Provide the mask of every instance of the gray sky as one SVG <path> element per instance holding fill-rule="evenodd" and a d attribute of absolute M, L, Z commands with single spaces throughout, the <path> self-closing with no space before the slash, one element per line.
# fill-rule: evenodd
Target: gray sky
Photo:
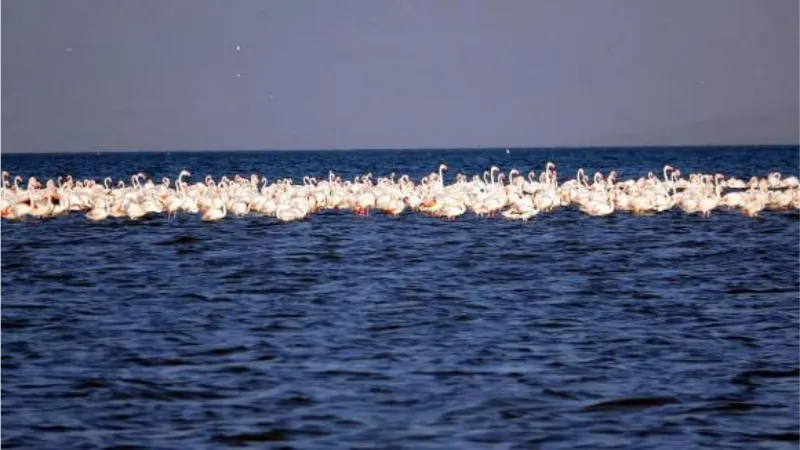
<path fill-rule="evenodd" d="M 798 0 L 414 0 L 284 0 L 125 0 L 6 0 L 2 1 L 2 148 L 4 152 L 152 149 L 415 148 L 430 147 L 798 143 L 799 57 Z"/>

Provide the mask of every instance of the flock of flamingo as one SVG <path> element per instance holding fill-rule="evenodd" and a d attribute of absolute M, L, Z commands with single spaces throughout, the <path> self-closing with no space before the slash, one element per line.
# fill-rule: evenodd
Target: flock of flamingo
<path fill-rule="evenodd" d="M 506 219 L 526 221 L 535 215 L 562 207 L 574 206 L 587 215 L 604 216 L 617 212 L 647 215 L 678 208 L 687 213 L 698 213 L 708 217 L 715 208 L 737 209 L 746 216 L 755 217 L 763 210 L 800 209 L 800 184 L 797 177 L 782 178 L 776 171 L 764 178 L 754 177 L 747 181 L 718 174 L 692 174 L 682 179 L 680 171 L 668 165 L 663 168 L 663 179 L 651 173 L 639 179 L 619 180 L 613 171 L 606 176 L 597 171 L 591 181 L 581 168 L 573 179 L 559 183 L 555 164 L 549 162 L 537 178 L 532 170 L 524 177 L 515 168 L 504 174 L 495 165 L 481 176 L 468 177 L 459 173 L 452 184 L 446 184 L 444 178 L 445 164 L 415 184 L 408 175 L 376 178 L 369 174 L 345 181 L 331 172 L 326 180 L 304 177 L 301 185 L 284 178 L 271 183 L 256 174 L 246 177 L 221 178 L 218 182 L 208 175 L 203 182 L 191 183 L 183 180 L 191 175 L 189 171 L 182 170 L 173 184 L 167 177 L 156 183 L 141 173 L 131 176 L 128 186 L 122 179 L 114 186 L 110 177 L 100 184 L 91 179 L 75 180 L 70 176 L 43 184 L 33 177 L 22 187 L 23 177 L 10 178 L 9 172 L 3 172 L 2 203 L 2 218 L 13 220 L 56 217 L 74 212 L 84 213 L 88 220 L 101 221 L 110 217 L 136 220 L 151 214 L 201 213 L 203 221 L 217 221 L 229 215 L 241 216 L 252 214 L 274 217 L 281 221 L 297 221 L 324 210 L 348 210 L 363 217 L 376 210 L 390 216 L 397 216 L 408 210 L 451 220 L 470 212 L 478 216 L 501 216 Z"/>

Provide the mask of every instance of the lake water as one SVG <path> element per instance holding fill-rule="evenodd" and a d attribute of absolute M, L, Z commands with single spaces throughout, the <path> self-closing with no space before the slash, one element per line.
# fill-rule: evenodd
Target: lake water
<path fill-rule="evenodd" d="M 690 447 L 797 448 L 800 416 L 798 306 L 800 229 L 797 212 L 766 212 L 757 220 L 736 212 L 714 211 L 709 219 L 672 210 L 649 218 L 619 214 L 597 219 L 567 207 L 524 223 L 465 216 L 453 222 L 410 213 L 397 218 L 328 212 L 289 225 L 258 216 L 204 223 L 191 215 L 90 223 L 80 214 L 47 221 L 2 222 L 2 442 L 4 448 L 216 448 L 246 444 L 290 448 L 685 448 Z M 446 162 L 450 181 L 457 171 L 476 175 L 492 166 L 540 171 L 548 159 L 556 162 L 562 182 L 583 165 L 589 174 L 615 169 L 623 180 L 659 171 L 668 162 L 687 174 L 698 171 L 746 177 L 774 172 L 798 176 L 798 147 L 763 148 L 527 150 L 308 152 L 164 153 L 81 155 L 3 155 L 2 168 L 23 176 L 127 177 L 140 170 L 158 179 L 190 168 L 193 180 L 255 171 L 270 178 L 312 176 L 407 173 L 416 179 Z"/>

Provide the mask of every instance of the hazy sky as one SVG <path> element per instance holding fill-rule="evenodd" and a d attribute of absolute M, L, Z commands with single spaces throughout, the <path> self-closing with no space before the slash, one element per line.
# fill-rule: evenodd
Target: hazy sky
<path fill-rule="evenodd" d="M 798 0 L 360 0 L 180 0 L 46 0 L 3 0 L 2 9 L 2 151 L 82 151 L 99 149 L 247 149 L 622 145 L 764 143 L 798 143 L 799 57 Z"/>

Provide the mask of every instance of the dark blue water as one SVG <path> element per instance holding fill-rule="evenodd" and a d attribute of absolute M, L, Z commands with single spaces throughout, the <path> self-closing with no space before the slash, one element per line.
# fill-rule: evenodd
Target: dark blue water
<path fill-rule="evenodd" d="M 688 447 L 797 448 L 800 416 L 798 307 L 800 230 L 797 213 L 765 212 L 760 220 L 716 210 L 709 219 L 673 211 L 650 217 L 588 217 L 569 207 L 538 216 L 527 224 L 466 216 L 452 222 L 410 214 L 395 218 L 326 212 L 290 225 L 259 216 L 204 223 L 195 215 L 90 223 L 80 214 L 47 221 L 2 222 L 2 444 L 9 448 L 99 448 L 128 445 L 155 448 L 216 448 L 246 444 L 291 448 L 684 448 Z M 704 149 L 477 151 L 117 154 L 60 156 L 3 156 L 2 168 L 23 176 L 126 177 L 141 170 L 158 179 L 192 169 L 192 181 L 254 171 L 270 177 L 326 176 L 329 169 L 343 175 L 405 173 L 418 177 L 447 162 L 450 181 L 457 171 L 480 173 L 491 165 L 541 170 L 548 159 L 556 162 L 562 182 L 583 165 L 588 171 L 616 169 L 622 178 L 639 177 L 668 163 L 681 169 L 747 177 L 777 171 L 798 176 L 798 148 Z"/>

